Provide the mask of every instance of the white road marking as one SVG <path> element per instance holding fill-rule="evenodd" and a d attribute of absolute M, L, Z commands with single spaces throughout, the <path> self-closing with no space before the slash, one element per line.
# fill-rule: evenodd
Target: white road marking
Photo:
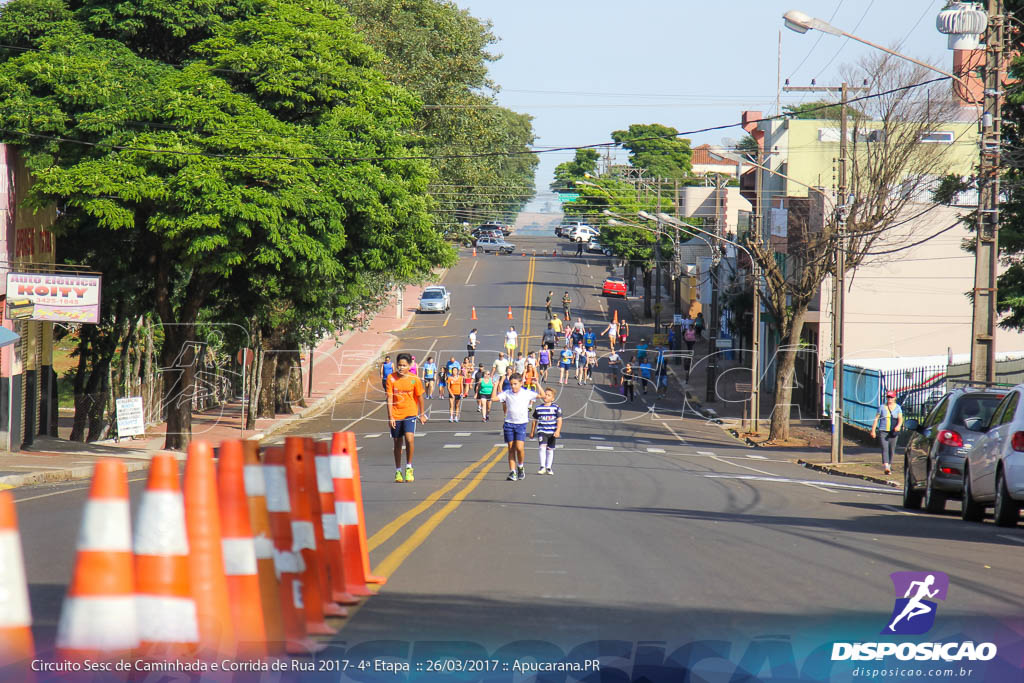
<path fill-rule="evenodd" d="M 17 469 L 31 469 L 62 470 L 68 468 L 56 466 L 32 465 L 11 465 L 6 467 Z"/>
<path fill-rule="evenodd" d="M 87 490 L 91 487 L 78 487 L 61 490 L 60 491 L 49 493 L 23 498 L 14 499 L 15 504 L 43 498 L 50 497 L 76 491 Z M 135 479 L 129 479 L 128 482 L 132 483 L 146 480 L 143 478 L 137 478 Z"/>
<path fill-rule="evenodd" d="M 442 447 L 445 449 L 457 449 L 462 448 L 462 444 L 446 444 Z"/>
<path fill-rule="evenodd" d="M 681 436 L 666 422 L 662 421 L 662 425 L 667 429 L 681 442 L 686 443 L 686 439 Z M 643 443 L 651 443 L 648 441 L 642 440 Z"/>
<path fill-rule="evenodd" d="M 767 456 L 755 455 L 748 455 L 747 458 L 754 459 L 763 460 L 767 460 Z"/>
<path fill-rule="evenodd" d="M 606 438 L 601 436 L 597 436 L 591 435 L 589 438 L 592 440 L 606 440 Z"/>
<path fill-rule="evenodd" d="M 566 570 L 535 570 L 535 573 L 540 574 L 558 574 L 560 575 L 569 573 Z"/>
<path fill-rule="evenodd" d="M 660 453 L 662 454 L 666 452 L 665 450 L 660 448 L 649 447 L 645 450 L 649 453 Z"/>
<path fill-rule="evenodd" d="M 1013 536 L 1001 534 L 997 534 L 997 537 L 1019 543 L 1024 544 L 1024 538 L 1020 538 Z"/>
<path fill-rule="evenodd" d="M 760 477 L 751 475 L 739 474 L 710 473 L 701 475 L 705 478 L 735 479 L 753 481 L 762 481 L 776 483 L 781 483 L 806 484 L 811 483 L 830 488 L 881 493 L 892 493 L 891 489 L 886 488 L 865 486 L 819 481 L 810 482 L 806 480 L 793 479 L 782 477 Z M 883 507 L 896 511 L 900 510 L 891 506 L 883 505 Z"/>
<path fill-rule="evenodd" d="M 897 513 L 913 516 L 919 516 L 914 513 L 899 507 L 890 505 L 882 505 L 881 507 Z"/>
<path fill-rule="evenodd" d="M 505 443 L 498 443 L 494 444 L 494 447 L 507 447 L 507 444 Z"/>
<path fill-rule="evenodd" d="M 382 436 L 382 433 L 373 433 L 369 434 L 365 434 L 363 438 L 377 438 Z"/>
<path fill-rule="evenodd" d="M 615 449 L 611 446 L 598 445 L 596 447 L 597 450 L 606 450 L 610 451 Z"/>
<path fill-rule="evenodd" d="M 458 432 L 454 433 L 455 438 L 456 437 L 466 437 L 471 435 L 471 433 L 467 432 Z"/>
<path fill-rule="evenodd" d="M 696 452 L 698 455 L 711 456 L 715 456 L 716 454 L 715 452 L 705 451 L 698 451 Z"/>
<path fill-rule="evenodd" d="M 479 262 L 478 261 L 474 261 L 473 265 L 466 279 L 464 285 L 468 285 L 471 278 Z"/>

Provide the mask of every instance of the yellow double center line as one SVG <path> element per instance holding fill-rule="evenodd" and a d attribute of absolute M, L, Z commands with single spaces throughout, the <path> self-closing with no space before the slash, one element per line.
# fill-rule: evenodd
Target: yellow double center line
<path fill-rule="evenodd" d="M 503 447 L 494 446 L 484 456 L 464 469 L 444 486 L 436 491 L 415 507 L 404 513 L 384 527 L 368 540 L 368 550 L 372 551 L 379 547 L 399 531 L 414 518 L 429 508 L 443 496 L 456 487 L 478 467 L 483 466 L 473 479 L 439 510 L 424 522 L 404 541 L 373 569 L 373 574 L 388 577 L 392 575 L 412 552 L 416 550 L 446 517 L 453 512 L 478 485 L 494 466 L 503 461 Z"/>
<path fill-rule="evenodd" d="M 536 263 L 536 257 L 531 257 L 529 262 L 524 302 L 524 310 L 523 314 L 524 320 L 522 326 L 522 333 L 519 338 L 520 344 L 520 349 L 524 354 L 528 352 L 531 321 L 531 307 L 533 296 L 533 292 Z"/>

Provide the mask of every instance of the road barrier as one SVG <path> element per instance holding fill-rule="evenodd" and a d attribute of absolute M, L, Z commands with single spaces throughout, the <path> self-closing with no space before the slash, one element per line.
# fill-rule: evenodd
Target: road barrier
<path fill-rule="evenodd" d="M 22 549 L 13 496 L 8 492 L 0 491 L 0 559 L 0 612 L 0 669 L 31 661 L 36 656 L 31 629 L 31 617 Z M 26 672 L 11 672 L 17 676 Z"/>
<path fill-rule="evenodd" d="M 343 604 L 358 604 L 360 597 L 370 595 L 367 583 L 383 584 L 387 578 L 370 575 L 355 438 L 352 432 L 338 432 L 328 444 L 305 437 L 286 437 L 285 446 L 260 449 L 256 442 L 223 441 L 217 465 L 210 444 L 195 440 L 188 449 L 183 486 L 179 486 L 178 463 L 170 454 L 154 455 L 139 508 L 136 533 L 133 538 L 125 466 L 117 460 L 97 461 L 78 539 L 73 577 L 61 611 L 56 640 L 56 659 L 75 662 L 218 660 L 235 657 L 250 660 L 283 654 L 312 655 L 327 647 L 310 636 L 337 633 L 328 618 L 348 616 Z M 0 610 L 0 667 L 9 672 L 35 658 L 25 572 L 12 495 L 0 491 Z"/>
<path fill-rule="evenodd" d="M 102 662 L 128 659 L 139 648 L 134 570 L 127 478 L 123 463 L 116 460 L 99 460 L 96 465 L 79 532 L 73 576 L 62 609 L 56 637 L 57 658 L 80 664 L 86 660 Z"/>

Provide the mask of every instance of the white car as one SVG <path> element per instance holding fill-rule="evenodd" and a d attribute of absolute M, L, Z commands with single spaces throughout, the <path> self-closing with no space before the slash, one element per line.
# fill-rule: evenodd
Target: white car
<path fill-rule="evenodd" d="M 485 253 L 492 252 L 510 254 L 514 253 L 515 245 L 507 242 L 500 238 L 488 237 L 481 237 L 477 242 L 476 246 Z"/>
<path fill-rule="evenodd" d="M 421 312 L 447 312 L 450 307 L 450 295 L 444 286 L 430 286 L 424 289 L 420 297 L 418 310 Z"/>
<path fill-rule="evenodd" d="M 577 225 L 569 235 L 569 239 L 574 242 L 581 242 L 585 243 L 599 236 L 599 231 L 592 227 L 584 225 Z"/>
<path fill-rule="evenodd" d="M 965 456 L 961 505 L 961 517 L 967 521 L 982 521 L 986 507 L 994 507 L 994 522 L 1000 526 L 1016 526 L 1024 500 L 1024 401 L 1020 400 L 1024 392 L 1024 384 L 1017 384 L 1000 402 L 986 425 L 980 429 L 984 432 Z"/>

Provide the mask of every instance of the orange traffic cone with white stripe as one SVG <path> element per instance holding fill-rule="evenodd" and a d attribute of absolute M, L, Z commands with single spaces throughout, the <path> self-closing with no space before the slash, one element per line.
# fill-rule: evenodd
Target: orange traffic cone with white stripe
<path fill-rule="evenodd" d="M 512 307 L 508 305 L 507 315 L 507 319 L 511 320 L 514 319 L 513 316 Z"/>
<path fill-rule="evenodd" d="M 223 556 L 229 599 L 238 645 L 238 657 L 245 659 L 257 659 L 266 655 L 266 638 L 254 541 L 250 524 L 244 479 L 244 459 L 241 440 L 229 440 L 221 443 L 218 462 L 218 484 Z"/>
<path fill-rule="evenodd" d="M 56 637 L 57 659 L 80 662 L 85 660 L 102 661 L 128 659 L 139 644 L 138 634 L 128 488 L 124 464 L 120 461 L 107 459 L 96 462 L 89 495 L 83 514 L 77 544 L 77 554 L 72 580 L 62 609 Z"/>
<path fill-rule="evenodd" d="M 0 490 L 0 569 L 0 670 L 11 666 L 10 675 L 17 677 L 28 676 L 28 668 L 35 655 L 34 644 L 31 628 L 31 617 L 22 550 L 13 496 L 8 492 Z M 25 668 L 20 672 L 12 671 L 16 666 Z"/>
<path fill-rule="evenodd" d="M 333 600 L 329 574 L 329 554 L 324 533 L 324 523 L 321 504 L 320 483 L 316 465 L 316 441 L 310 437 L 304 437 L 304 454 L 302 465 L 306 493 L 304 497 L 309 506 L 316 547 L 316 555 L 321 594 L 323 601 L 325 615 L 348 617 L 348 612 L 337 601 Z M 358 599 L 353 596 L 346 596 L 347 604 L 358 604 Z M 333 483 L 330 481 L 330 492 L 333 503 Z M 332 519 L 334 516 L 333 505 L 329 508 Z M 329 478 L 329 468 L 327 472 Z"/>
<path fill-rule="evenodd" d="M 146 489 L 142 496 L 134 538 L 136 593 L 140 647 L 139 654 L 145 658 L 170 661 L 194 656 L 199 642 L 197 610 L 190 583 L 189 550 L 186 528 L 184 502 L 178 479 L 178 464 L 173 455 L 160 453 L 152 457 Z"/>
<path fill-rule="evenodd" d="M 301 554 L 304 565 L 302 571 L 302 591 L 307 633 L 321 635 L 333 635 L 337 631 L 326 623 L 327 610 L 321 587 L 320 564 L 309 496 L 316 491 L 309 491 L 304 470 L 307 459 L 313 461 L 313 454 L 306 452 L 305 437 L 289 436 L 285 439 L 285 450 L 286 472 L 291 510 L 293 550 Z M 329 611 L 342 610 L 333 616 L 347 616 L 347 611 L 335 605 Z"/>
<path fill-rule="evenodd" d="M 361 576 L 364 583 L 383 585 L 387 581 L 386 577 L 373 575 L 370 568 L 361 483 L 358 461 L 356 441 L 354 432 L 348 431 L 334 434 L 332 441 L 332 453 L 345 454 L 349 455 L 349 483 L 341 485 L 343 494 L 349 488 L 345 516 L 339 515 L 338 521 L 341 529 L 354 525 L 354 546 L 343 534 L 343 546 L 347 555 L 354 550 L 358 550 L 358 555 L 362 569 Z M 335 476 L 336 507 L 338 500 L 338 478 Z"/>
<path fill-rule="evenodd" d="M 334 504 L 334 487 L 330 472 L 329 455 L 329 444 L 324 441 L 315 441 L 314 446 L 316 488 L 319 496 L 314 501 L 314 519 L 321 520 L 319 535 L 317 539 L 318 544 L 322 543 L 323 553 L 328 575 L 324 594 L 329 595 L 330 599 L 340 604 L 349 605 L 358 604 L 358 598 L 346 592 L 344 574 L 343 552 Z"/>
<path fill-rule="evenodd" d="M 304 566 L 301 554 L 293 551 L 293 537 L 291 517 L 291 505 L 288 488 L 284 449 L 280 447 L 270 447 L 266 449 L 263 471 L 266 485 L 266 503 L 274 546 L 274 562 L 280 585 L 279 595 L 285 638 L 285 650 L 290 654 L 310 654 L 322 651 L 326 646 L 318 643 L 307 636 L 305 621 L 302 580 L 301 576 Z"/>
<path fill-rule="evenodd" d="M 235 655 L 236 643 L 224 567 L 216 476 L 211 445 L 203 441 L 193 441 L 189 444 L 185 470 L 184 495 L 189 551 L 189 562 L 191 585 L 196 605 L 199 628 L 199 656 L 204 657 L 231 657 Z"/>
<path fill-rule="evenodd" d="M 471 306 L 471 320 L 478 320 L 475 308 L 475 306 Z"/>
<path fill-rule="evenodd" d="M 263 466 L 260 461 L 258 441 L 246 440 L 242 444 L 244 459 L 244 482 L 258 574 L 261 605 L 266 636 L 266 647 L 268 654 L 276 655 L 284 653 L 285 637 L 277 579 L 274 563 L 274 551 L 266 502 L 266 488 L 263 470 Z"/>
<path fill-rule="evenodd" d="M 342 438 L 340 433 L 335 433 L 332 440 L 331 453 L 328 458 L 334 493 L 335 517 L 338 525 L 342 552 L 343 574 L 346 592 L 356 596 L 368 596 L 373 594 L 367 587 L 366 570 L 363 563 L 358 522 L 359 518 L 358 508 L 356 503 L 352 459 Z"/>

